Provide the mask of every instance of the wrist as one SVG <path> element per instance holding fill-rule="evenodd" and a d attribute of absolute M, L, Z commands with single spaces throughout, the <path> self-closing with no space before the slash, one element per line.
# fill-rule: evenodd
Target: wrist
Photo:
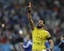
<path fill-rule="evenodd" d="M 51 49 L 50 49 L 51 51 L 53 50 Z"/>
<path fill-rule="evenodd" d="M 47 51 L 52 51 L 52 49 L 48 48 L 47 47 Z"/>
<path fill-rule="evenodd" d="M 50 50 L 54 49 L 50 47 Z"/>
<path fill-rule="evenodd" d="M 31 8 L 27 8 L 27 12 L 30 13 L 31 13 Z"/>
<path fill-rule="evenodd" d="M 31 13 L 31 9 L 29 8 L 27 8 L 27 12 L 30 13 Z"/>

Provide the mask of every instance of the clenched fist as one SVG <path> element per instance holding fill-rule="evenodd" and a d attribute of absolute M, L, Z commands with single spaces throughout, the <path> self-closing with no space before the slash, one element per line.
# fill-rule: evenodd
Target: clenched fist
<path fill-rule="evenodd" d="M 29 14 L 30 12 L 31 14 L 31 3 L 29 3 L 27 9 Z"/>

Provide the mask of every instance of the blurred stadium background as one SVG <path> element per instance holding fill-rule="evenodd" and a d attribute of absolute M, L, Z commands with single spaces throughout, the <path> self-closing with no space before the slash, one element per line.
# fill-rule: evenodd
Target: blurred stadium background
<path fill-rule="evenodd" d="M 1 44 L 3 44 L 3 47 L 9 47 L 11 46 L 12 50 L 14 47 L 14 51 L 23 51 L 22 48 L 21 48 L 19 43 L 20 43 L 21 41 L 22 43 L 25 38 L 24 35 L 25 37 L 27 33 L 28 34 L 32 31 L 28 31 L 30 30 L 29 22 L 28 21 L 26 7 L 29 2 L 32 2 L 32 14 L 33 20 L 35 23 L 36 26 L 39 19 L 43 19 L 45 22 L 45 29 L 49 31 L 53 38 L 55 44 L 54 49 L 54 51 L 60 51 L 58 47 L 58 45 L 60 41 L 60 37 L 63 33 L 64 35 L 64 0 L 0 0 L 0 47 L 1 49 Z M 20 35 L 22 32 L 21 31 L 23 31 L 23 34 L 21 37 Z M 8 46 L 7 45 L 5 42 L 8 42 Z M 9 43 L 10 41 L 10 45 Z"/>

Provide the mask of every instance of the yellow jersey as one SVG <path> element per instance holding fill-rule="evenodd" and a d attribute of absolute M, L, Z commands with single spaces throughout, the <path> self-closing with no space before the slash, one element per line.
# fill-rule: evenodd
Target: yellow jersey
<path fill-rule="evenodd" d="M 46 48 L 44 44 L 45 44 L 47 35 L 48 35 L 48 31 L 47 31 L 43 29 L 39 29 L 35 27 L 33 31 L 32 32 L 32 40 L 33 42 L 32 51 L 37 51 L 35 50 L 40 51 L 41 51 Z"/>

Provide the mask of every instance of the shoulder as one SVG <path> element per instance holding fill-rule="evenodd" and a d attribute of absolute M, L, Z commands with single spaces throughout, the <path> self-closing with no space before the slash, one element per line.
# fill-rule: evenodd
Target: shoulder
<path fill-rule="evenodd" d="M 47 30 L 44 30 L 45 33 L 50 34 Z"/>
<path fill-rule="evenodd" d="M 51 37 L 50 33 L 47 31 L 45 31 L 47 36 L 47 38 Z"/>
<path fill-rule="evenodd" d="M 35 28 L 31 31 L 38 30 L 38 28 L 37 27 L 33 27 Z"/>
<path fill-rule="evenodd" d="M 31 39 L 30 41 L 29 39 L 28 44 L 31 44 L 32 45 Z"/>
<path fill-rule="evenodd" d="M 51 37 L 51 36 L 49 32 L 45 30 L 44 32 L 45 32 L 47 37 Z"/>

